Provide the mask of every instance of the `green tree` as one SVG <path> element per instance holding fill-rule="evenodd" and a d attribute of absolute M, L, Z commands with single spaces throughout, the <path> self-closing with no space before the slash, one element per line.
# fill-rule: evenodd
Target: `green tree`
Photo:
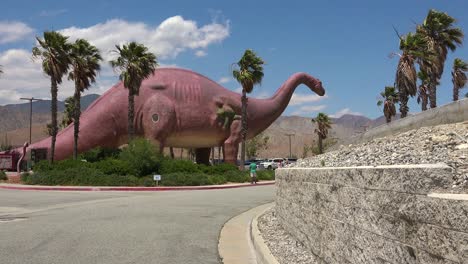
<path fill-rule="evenodd" d="M 81 93 L 90 87 L 96 80 L 96 76 L 100 69 L 100 62 L 102 59 L 98 49 L 87 41 L 83 39 L 77 39 L 72 45 L 70 54 L 71 60 L 71 70 L 68 77 L 69 79 L 74 81 L 75 85 L 75 89 L 73 99 L 74 109 L 73 113 L 74 129 L 74 143 L 73 156 L 76 160 L 78 156 L 78 144 L 81 109 Z"/>
<path fill-rule="evenodd" d="M 454 27 L 455 19 L 446 13 L 431 9 L 428 13 L 423 23 L 417 26 L 417 33 L 424 37 L 427 43 L 428 50 L 435 55 L 435 59 L 433 63 L 422 64 L 422 70 L 429 74 L 429 95 L 430 107 L 433 108 L 437 107 L 436 98 L 436 88 L 443 73 L 445 61 L 447 56 L 448 50 L 455 51 L 457 46 L 462 44 L 464 35 L 463 31 L 459 28 Z"/>
<path fill-rule="evenodd" d="M 120 46 L 116 44 L 116 49 L 114 52 L 118 54 L 118 58 L 109 62 L 114 69 L 117 68 L 120 72 L 119 78 L 123 83 L 125 88 L 129 90 L 128 101 L 128 128 L 129 142 L 133 139 L 135 134 L 134 127 L 134 97 L 139 95 L 139 89 L 143 80 L 149 77 L 154 71 L 158 64 L 156 57 L 153 53 L 149 52 L 148 48 L 141 44 L 134 42 L 128 43 L 130 44 Z"/>
<path fill-rule="evenodd" d="M 323 113 L 319 112 L 321 113 L 318 113 L 317 117 L 312 119 L 311 121 L 316 124 L 317 124 L 317 128 L 313 131 L 318 135 L 318 142 L 319 154 L 322 154 L 324 149 L 323 148 L 323 140 L 327 138 L 329 130 L 330 129 L 332 124 L 331 120 L 327 114 Z"/>
<path fill-rule="evenodd" d="M 467 77 L 465 72 L 467 72 L 468 70 L 468 63 L 458 58 L 455 58 L 452 70 L 453 93 L 453 101 L 457 101 L 459 97 L 459 90 L 463 88 L 466 85 L 467 81 Z"/>
<path fill-rule="evenodd" d="M 241 135 L 242 139 L 241 150 L 241 163 L 239 164 L 244 164 L 245 160 L 245 143 L 248 129 L 247 122 L 248 119 L 247 114 L 247 108 L 248 100 L 246 94 L 252 92 L 255 85 L 260 84 L 262 80 L 264 75 L 263 70 L 263 66 L 265 62 L 259 57 L 258 57 L 254 51 L 247 49 L 244 53 L 241 59 L 235 64 L 237 68 L 233 70 L 233 77 L 241 84 L 242 88 L 242 96 L 241 101 L 242 105 L 241 124 Z M 241 166 L 241 171 L 245 168 Z"/>
<path fill-rule="evenodd" d="M 398 99 L 398 95 L 393 86 L 386 86 L 383 92 L 380 93 L 382 99 L 377 102 L 378 107 L 379 106 L 384 106 L 383 108 L 383 112 L 387 123 L 391 123 L 391 118 L 396 115 L 396 109 L 395 104 L 399 101 Z"/>
<path fill-rule="evenodd" d="M 428 100 L 428 89 L 429 77 L 427 73 L 423 71 L 419 71 L 418 73 L 418 77 L 420 81 L 420 84 L 418 88 L 418 93 L 417 102 L 420 103 L 421 103 L 421 107 L 422 111 L 426 111 L 427 110 Z"/>
<path fill-rule="evenodd" d="M 263 150 L 268 149 L 268 146 L 269 136 L 267 136 L 262 133 L 258 134 L 258 135 L 251 139 L 246 141 L 246 155 L 248 159 L 254 158 L 257 157 L 259 151 Z"/>
<path fill-rule="evenodd" d="M 400 109 L 401 116 L 402 118 L 406 117 L 409 110 L 408 104 L 409 96 L 414 97 L 417 93 L 417 76 L 415 63 L 423 58 L 429 57 L 426 51 L 427 47 L 427 44 L 424 38 L 418 34 L 408 33 L 408 34 L 400 38 L 400 49 L 402 52 L 401 56 L 399 53 L 399 60 L 396 73 L 395 83 L 395 87 L 398 91 L 399 95 Z"/>
<path fill-rule="evenodd" d="M 65 106 L 64 113 L 60 126 L 61 129 L 65 128 L 71 124 L 72 122 L 73 124 L 74 117 L 73 117 L 75 109 L 74 104 L 74 98 L 71 96 L 66 98 L 64 104 Z"/>
<path fill-rule="evenodd" d="M 56 136 L 58 130 L 57 123 L 57 104 L 58 84 L 62 84 L 62 78 L 68 71 L 70 63 L 70 58 L 69 53 L 71 46 L 67 41 L 69 38 L 55 31 L 46 31 L 43 35 L 43 39 L 36 37 L 38 44 L 38 46 L 32 48 L 33 59 L 42 59 L 42 68 L 45 74 L 46 74 L 50 77 L 51 85 L 51 113 L 52 117 L 51 130 L 51 152 L 50 161 L 52 164 L 54 160 Z"/>

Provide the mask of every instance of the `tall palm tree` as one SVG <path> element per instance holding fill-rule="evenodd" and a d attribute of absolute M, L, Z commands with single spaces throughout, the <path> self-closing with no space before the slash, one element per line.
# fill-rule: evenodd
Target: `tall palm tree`
<path fill-rule="evenodd" d="M 245 169 L 243 165 L 245 161 L 245 143 L 248 129 L 247 124 L 247 106 L 248 100 L 246 94 L 252 92 L 255 84 L 260 84 L 262 80 L 264 75 L 263 70 L 263 64 L 265 63 L 261 58 L 257 56 L 255 52 L 249 49 L 247 49 L 244 53 L 241 59 L 235 64 L 238 68 L 233 70 L 233 77 L 241 84 L 242 88 L 242 97 L 241 104 L 242 102 L 241 131 L 242 140 L 241 149 L 241 170 Z"/>
<path fill-rule="evenodd" d="M 83 39 L 77 39 L 72 45 L 70 54 L 72 70 L 70 72 L 68 78 L 74 81 L 75 85 L 75 89 L 73 98 L 74 102 L 74 110 L 73 116 L 74 126 L 74 144 L 73 155 L 74 159 L 77 159 L 78 153 L 78 142 L 80 121 L 81 109 L 81 93 L 90 87 L 96 80 L 97 72 L 101 69 L 99 64 L 102 59 L 98 49 L 87 41 Z"/>
<path fill-rule="evenodd" d="M 417 77 L 415 63 L 427 56 L 425 51 L 426 47 L 426 42 L 419 34 L 409 33 L 408 34 L 400 38 L 400 48 L 402 55 L 398 54 L 400 58 L 398 63 L 395 81 L 395 86 L 398 91 L 399 95 L 401 119 L 402 118 L 406 117 L 409 110 L 408 104 L 409 96 L 414 97 L 417 92 Z"/>
<path fill-rule="evenodd" d="M 56 136 L 58 130 L 57 125 L 57 102 L 58 84 L 62 84 L 62 78 L 68 71 L 70 63 L 70 58 L 69 53 L 71 46 L 67 41 L 69 38 L 55 31 L 46 31 L 43 35 L 43 39 L 36 37 L 38 44 L 38 46 L 32 48 L 33 59 L 42 59 L 42 70 L 50 77 L 51 83 L 51 113 L 52 117 L 51 130 L 51 152 L 50 161 L 52 164 L 54 160 Z"/>
<path fill-rule="evenodd" d="M 418 88 L 418 93 L 417 102 L 420 103 L 421 103 L 421 109 L 422 111 L 426 111 L 427 110 L 428 100 L 428 89 L 429 77 L 427 73 L 423 71 L 419 71 L 418 73 L 418 77 L 421 83 L 420 84 Z"/>
<path fill-rule="evenodd" d="M 321 113 L 318 113 L 317 117 L 311 120 L 312 122 L 317 124 L 317 129 L 313 130 L 318 136 L 318 142 L 319 154 L 323 154 L 323 140 L 327 138 L 328 132 L 331 127 L 332 123 L 331 120 L 327 114 L 323 113 L 319 112 Z"/>
<path fill-rule="evenodd" d="M 62 129 L 68 127 L 72 122 L 73 124 L 75 110 L 74 97 L 72 96 L 68 97 L 67 97 L 64 102 L 65 107 L 63 116 L 62 120 L 60 124 L 60 128 Z"/>
<path fill-rule="evenodd" d="M 453 65 L 452 72 L 453 92 L 453 101 L 457 101 L 459 97 L 459 90 L 463 88 L 466 85 L 467 81 L 467 77 L 465 73 L 466 72 L 468 71 L 468 63 L 458 58 L 456 58 Z"/>
<path fill-rule="evenodd" d="M 156 57 L 153 53 L 149 52 L 147 47 L 142 44 L 132 42 L 128 44 L 120 46 L 116 44 L 116 49 L 114 52 L 118 53 L 118 58 L 109 62 L 114 69 L 117 68 L 120 72 L 119 78 L 123 83 L 125 88 L 129 90 L 128 101 L 128 127 L 129 141 L 133 139 L 135 133 L 134 128 L 134 96 L 139 96 L 139 89 L 143 80 L 149 77 L 154 71 L 158 64 Z"/>
<path fill-rule="evenodd" d="M 396 115 L 396 109 L 395 104 L 399 102 L 398 98 L 399 98 L 398 94 L 393 86 L 386 86 L 383 92 L 380 93 L 380 94 L 382 98 L 377 103 L 378 107 L 384 105 L 383 110 L 384 115 L 387 123 L 391 122 L 392 117 Z"/>
<path fill-rule="evenodd" d="M 448 50 L 455 51 L 457 46 L 462 44 L 464 35 L 463 31 L 459 28 L 454 27 L 455 19 L 446 13 L 431 9 L 422 24 L 417 26 L 417 33 L 422 35 L 426 39 L 428 48 L 436 57 L 434 63 L 428 65 L 432 65 L 428 67 L 423 67 L 423 70 L 429 73 L 429 99 L 431 108 L 435 108 L 437 106 L 436 99 L 436 86 L 443 73 L 445 61 L 447 56 Z"/>

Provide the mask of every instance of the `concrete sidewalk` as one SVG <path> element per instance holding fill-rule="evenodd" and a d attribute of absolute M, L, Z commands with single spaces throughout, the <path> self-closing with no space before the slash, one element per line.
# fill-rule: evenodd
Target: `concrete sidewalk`
<path fill-rule="evenodd" d="M 261 186 L 270 185 L 274 185 L 276 181 L 264 181 L 257 184 L 244 183 L 234 184 L 216 185 L 194 186 L 171 186 L 149 187 L 139 187 L 100 186 L 50 186 L 32 185 L 12 184 L 4 183 L 0 184 L 0 189 L 19 190 L 49 191 L 176 191 L 199 190 L 206 190 L 227 189 L 249 187 Z"/>
<path fill-rule="evenodd" d="M 223 263 L 226 264 L 279 264 L 275 258 L 271 253 L 265 243 L 258 229 L 258 224 L 257 219 L 266 211 L 274 206 L 274 203 L 269 203 L 257 207 L 243 213 L 233 218 L 226 223 L 221 231 L 218 247 L 218 251 Z"/>

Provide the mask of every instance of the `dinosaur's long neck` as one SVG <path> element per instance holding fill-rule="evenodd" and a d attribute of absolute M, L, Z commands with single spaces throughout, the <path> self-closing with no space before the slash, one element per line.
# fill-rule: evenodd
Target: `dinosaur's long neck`
<path fill-rule="evenodd" d="M 248 102 L 249 130 L 249 138 L 261 132 L 270 126 L 284 111 L 288 105 L 294 91 L 299 84 L 305 84 L 313 91 L 319 95 L 322 96 L 325 92 L 321 85 L 320 81 L 305 73 L 297 73 L 288 78 L 271 98 L 267 99 L 257 99 L 251 98 Z"/>

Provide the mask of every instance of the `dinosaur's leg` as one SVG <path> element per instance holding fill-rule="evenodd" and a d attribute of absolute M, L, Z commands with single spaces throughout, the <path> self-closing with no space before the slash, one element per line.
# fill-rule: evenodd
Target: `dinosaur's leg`
<path fill-rule="evenodd" d="M 198 148 L 195 150 L 196 156 L 196 163 L 198 164 L 202 164 L 209 165 L 209 160 L 210 156 L 211 148 Z"/>
<path fill-rule="evenodd" d="M 241 124 L 240 120 L 234 120 L 231 125 L 230 129 L 231 133 L 229 137 L 224 143 L 224 158 L 226 163 L 234 164 L 235 165 L 237 161 L 238 147 L 239 143 L 241 140 L 241 133 L 240 135 L 241 128 Z"/>

